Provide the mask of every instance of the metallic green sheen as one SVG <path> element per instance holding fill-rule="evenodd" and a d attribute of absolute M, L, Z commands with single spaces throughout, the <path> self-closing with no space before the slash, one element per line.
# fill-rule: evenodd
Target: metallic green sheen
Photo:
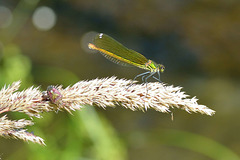
<path fill-rule="evenodd" d="M 142 67 L 146 66 L 145 65 L 148 61 L 148 59 L 141 54 L 133 50 L 127 48 L 106 34 L 100 33 L 98 34 L 97 34 L 93 42 L 96 47 L 100 48 L 112 53 L 117 56 L 127 60 L 130 62 L 128 63 L 124 62 L 117 58 L 111 57 L 102 52 L 101 53 L 107 58 L 116 63 L 118 63 L 124 65 L 130 64 L 135 65 L 142 68 Z"/>

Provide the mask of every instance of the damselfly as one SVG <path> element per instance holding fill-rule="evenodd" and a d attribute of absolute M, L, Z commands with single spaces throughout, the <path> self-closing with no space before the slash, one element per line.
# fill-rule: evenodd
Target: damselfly
<path fill-rule="evenodd" d="M 142 81 L 147 82 L 148 78 L 152 77 L 158 81 L 161 82 L 160 77 L 160 73 L 162 73 L 163 72 L 165 68 L 162 64 L 158 64 L 155 62 L 146 58 L 146 57 L 139 53 L 133 50 L 127 48 L 106 34 L 100 33 L 95 36 L 93 43 L 89 43 L 88 46 L 91 49 L 99 51 L 103 56 L 112 61 L 118 64 L 125 65 L 132 65 L 149 71 L 140 74 L 136 76 L 133 80 L 133 81 L 137 78 L 141 76 L 142 76 Z M 157 73 L 158 74 L 158 78 L 153 75 Z"/>

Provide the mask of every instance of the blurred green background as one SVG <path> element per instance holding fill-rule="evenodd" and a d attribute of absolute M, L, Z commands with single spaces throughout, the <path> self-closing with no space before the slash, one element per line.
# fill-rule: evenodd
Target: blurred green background
<path fill-rule="evenodd" d="M 0 86 L 21 80 L 23 89 L 32 85 L 41 85 L 41 89 L 45 90 L 48 85 L 61 84 L 65 87 L 75 83 L 80 80 L 88 80 L 97 78 L 114 76 L 130 79 L 143 71 L 136 68 L 128 68 L 117 65 L 107 60 L 99 54 L 89 54 L 86 38 L 93 31 L 106 33 L 126 46 L 143 54 L 148 58 L 165 65 L 166 69 L 160 78 L 163 82 L 177 86 L 182 86 L 184 91 L 191 96 L 197 96 L 199 103 L 217 111 L 213 117 L 197 114 L 190 114 L 180 110 L 174 110 L 174 122 L 169 114 L 164 114 L 151 110 L 144 113 L 140 111 L 136 112 L 119 107 L 103 109 L 86 105 L 81 111 L 75 112 L 73 116 L 65 112 L 43 114 L 43 119 L 34 118 L 35 125 L 28 129 L 45 139 L 46 146 L 9 139 L 0 138 L 0 159 L 34 159 L 38 160 L 47 159 L 100 160 L 147 160 L 171 159 L 186 160 L 208 160 L 212 159 L 233 160 L 239 159 L 240 153 L 240 82 L 240 0 L 225 0 L 215 1 L 197 0 L 193 1 L 185 0 L 96 0 L 75 0 L 70 1 L 44 0 L 0 0 Z M 19 119 L 25 116 L 21 114 L 11 113 L 8 115 L 13 119 Z"/>

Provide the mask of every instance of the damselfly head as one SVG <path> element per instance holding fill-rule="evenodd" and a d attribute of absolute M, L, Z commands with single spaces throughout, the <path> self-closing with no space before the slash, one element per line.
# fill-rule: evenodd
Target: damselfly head
<path fill-rule="evenodd" d="M 157 64 L 159 65 L 159 69 L 161 73 L 163 73 L 165 69 L 165 66 L 161 64 Z"/>

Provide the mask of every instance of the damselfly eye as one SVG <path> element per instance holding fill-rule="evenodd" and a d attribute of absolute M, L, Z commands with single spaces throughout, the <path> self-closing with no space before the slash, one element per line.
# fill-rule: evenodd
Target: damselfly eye
<path fill-rule="evenodd" d="M 160 64 L 160 72 L 164 72 L 165 68 L 164 66 Z"/>

